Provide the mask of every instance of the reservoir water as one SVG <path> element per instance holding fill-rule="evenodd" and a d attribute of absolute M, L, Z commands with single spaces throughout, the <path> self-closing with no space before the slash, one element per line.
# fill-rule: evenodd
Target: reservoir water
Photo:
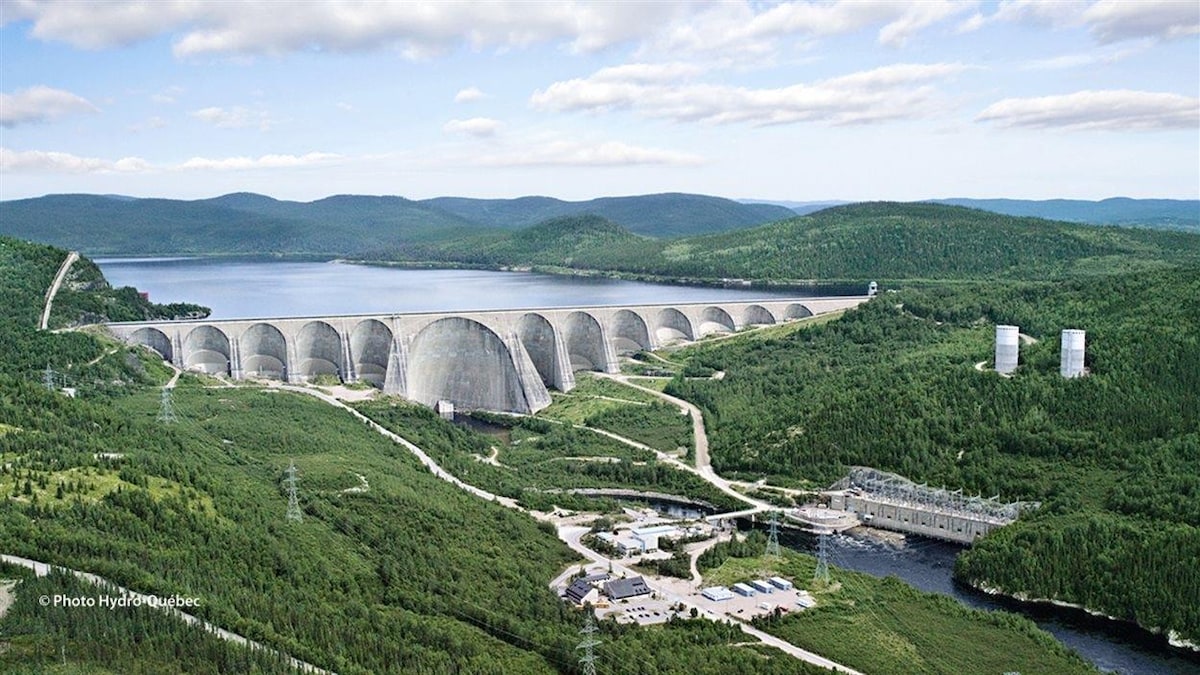
<path fill-rule="evenodd" d="M 101 259 L 96 261 L 112 286 L 135 286 L 157 303 L 192 302 L 212 308 L 212 318 L 224 319 L 434 311 L 451 311 L 696 302 L 741 301 L 771 297 L 809 295 L 804 293 L 735 288 L 699 287 L 648 283 L 607 278 L 459 269 L 412 269 L 323 262 L 290 262 L 179 258 L 150 259 Z"/>

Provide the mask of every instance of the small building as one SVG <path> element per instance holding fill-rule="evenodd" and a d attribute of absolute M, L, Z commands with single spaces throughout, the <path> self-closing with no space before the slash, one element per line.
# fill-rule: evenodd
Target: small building
<path fill-rule="evenodd" d="M 453 420 L 455 411 L 453 403 L 448 400 L 438 400 L 434 407 L 436 413 L 444 419 Z"/>
<path fill-rule="evenodd" d="M 638 553 L 642 552 L 642 546 L 641 542 L 627 537 L 621 537 L 610 532 L 600 532 L 595 536 L 599 539 L 615 549 L 621 556 L 627 556 L 634 553 Z"/>
<path fill-rule="evenodd" d="M 775 591 L 775 587 L 766 581 L 762 579 L 758 580 L 749 581 L 749 585 L 757 591 L 763 593 L 772 593 Z"/>
<path fill-rule="evenodd" d="M 597 604 L 600 594 L 599 585 L 610 578 L 609 573 L 601 572 L 578 578 L 568 586 L 562 596 L 578 605 L 589 604 Z"/>
<path fill-rule="evenodd" d="M 769 579 L 770 584 L 776 588 L 782 590 L 792 590 L 794 587 L 791 582 L 781 577 L 776 576 Z"/>
<path fill-rule="evenodd" d="M 738 582 L 731 587 L 732 591 L 740 595 L 747 597 L 751 597 L 757 595 L 757 591 L 750 586 L 744 583 Z"/>
<path fill-rule="evenodd" d="M 639 542 L 642 552 L 650 552 L 659 550 L 659 537 L 672 537 L 678 535 L 678 528 L 673 525 L 658 525 L 648 527 L 636 528 L 632 528 L 631 532 L 635 540 Z"/>
<path fill-rule="evenodd" d="M 734 595 L 728 588 L 720 586 L 705 588 L 701 592 L 704 597 L 712 601 L 725 601 L 733 599 Z"/>
<path fill-rule="evenodd" d="M 641 576 L 638 576 L 626 579 L 620 579 L 608 582 L 604 586 L 604 592 L 611 600 L 616 601 L 648 594 L 652 592 Z"/>

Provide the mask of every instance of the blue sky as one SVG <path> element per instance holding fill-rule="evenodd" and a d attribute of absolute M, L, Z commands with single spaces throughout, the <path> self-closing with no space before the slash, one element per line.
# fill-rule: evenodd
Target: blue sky
<path fill-rule="evenodd" d="M 140 2 L 0 0 L 0 200 L 78 191 L 189 199 L 247 190 L 285 199 L 314 200 L 334 193 L 498 197 L 538 194 L 568 199 L 674 191 L 777 200 L 979 198 L 1200 197 L 1200 1 L 1002 2 L 497 2 L 213 2 L 182 0 Z"/>

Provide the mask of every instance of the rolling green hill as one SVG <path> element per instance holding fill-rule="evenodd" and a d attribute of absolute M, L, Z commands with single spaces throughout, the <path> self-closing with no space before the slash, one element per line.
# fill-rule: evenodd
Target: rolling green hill
<path fill-rule="evenodd" d="M 474 239 L 432 243 L 414 254 L 421 258 L 489 265 L 540 265 L 689 278 L 717 279 L 727 277 L 777 281 L 876 279 L 883 281 L 923 279 L 1022 279 L 1057 278 L 1076 273 L 1109 273 L 1123 266 L 1154 267 L 1168 261 L 1200 258 L 1200 236 L 1182 233 L 1088 226 L 1031 218 L 1019 218 L 963 207 L 915 203 L 864 203 L 831 208 L 806 216 L 729 233 L 673 240 L 643 239 L 595 216 L 558 219 L 514 233 L 493 233 Z"/>
<path fill-rule="evenodd" d="M 422 201 L 475 222 L 511 229 L 530 226 L 545 220 L 588 214 L 598 216 L 621 225 L 633 233 L 650 237 L 667 238 L 698 235 L 734 230 L 792 217 L 796 214 L 785 207 L 767 204 L 747 204 L 711 196 L 676 193 L 600 198 L 587 201 L 571 202 L 545 197 L 526 197 L 508 200 L 494 200 L 445 197 Z"/>

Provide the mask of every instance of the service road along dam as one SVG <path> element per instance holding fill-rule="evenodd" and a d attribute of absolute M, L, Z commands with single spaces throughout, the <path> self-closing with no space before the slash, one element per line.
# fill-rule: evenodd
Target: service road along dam
<path fill-rule="evenodd" d="M 748 327 L 776 324 L 853 307 L 870 299 L 866 295 L 716 303 L 583 307 L 440 313 L 403 313 L 294 318 L 131 322 L 106 324 L 113 334 L 128 343 L 147 346 L 181 369 L 238 379 L 265 378 L 301 384 L 319 376 L 333 376 L 343 382 L 367 382 L 384 390 L 430 406 L 446 400 L 458 408 L 531 413 L 550 405 L 549 387 L 566 392 L 574 387 L 574 371 L 618 372 L 618 355 L 729 333 Z"/>

